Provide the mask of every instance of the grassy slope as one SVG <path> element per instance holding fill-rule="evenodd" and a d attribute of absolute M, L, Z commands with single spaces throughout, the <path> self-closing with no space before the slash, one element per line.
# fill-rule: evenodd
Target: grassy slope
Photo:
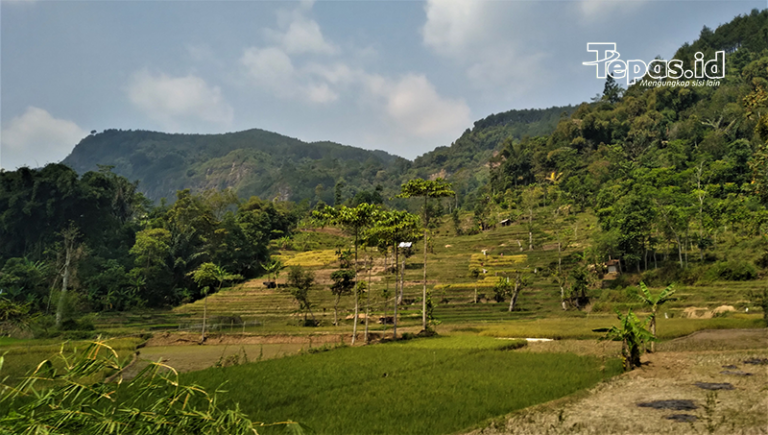
<path fill-rule="evenodd" d="M 611 360 L 600 363 L 599 359 L 568 354 L 556 356 L 500 350 L 511 343 L 482 337 L 462 337 L 458 336 L 358 348 L 344 348 L 324 353 L 298 356 L 221 369 L 211 369 L 185 375 L 185 381 L 198 383 L 210 389 L 227 381 L 222 403 L 225 407 L 237 403 L 254 420 L 270 422 L 294 419 L 308 425 L 320 434 L 386 433 L 443 434 L 469 428 L 513 410 L 550 400 L 590 386 L 620 370 L 618 361 Z"/>
<path fill-rule="evenodd" d="M 580 338 L 595 337 L 590 329 L 614 322 L 613 309 L 644 310 L 628 289 L 595 289 L 590 291 L 596 310 L 590 313 L 579 311 L 563 312 L 560 308 L 558 287 L 540 270 L 558 259 L 553 233 L 555 228 L 562 228 L 563 223 L 550 221 L 534 232 L 534 251 L 527 250 L 527 229 L 520 223 L 470 236 L 455 237 L 447 222 L 435 236 L 434 252 L 428 255 L 428 284 L 438 305 L 435 312 L 443 330 L 472 325 L 487 329 L 502 321 L 505 335 L 521 336 L 526 335 Z M 750 302 L 749 293 L 763 287 L 761 280 L 739 282 L 719 281 L 677 286 L 677 300 L 665 305 L 663 311 L 674 317 L 669 323 L 679 325 L 668 330 L 675 336 L 707 327 L 758 327 L 761 312 Z M 266 326 L 247 328 L 253 332 L 310 332 L 305 328 L 291 327 L 298 322 L 291 315 L 298 307 L 286 289 L 267 290 L 261 285 L 264 277 L 208 297 L 209 316 L 239 316 L 247 321 L 257 321 Z M 301 243 L 316 248 L 313 252 L 281 251 L 281 259 L 290 264 L 301 264 L 315 270 L 322 285 L 310 292 L 315 314 L 325 325 L 311 332 L 338 331 L 331 325 L 333 317 L 333 298 L 327 286 L 330 273 L 335 267 L 332 251 L 339 241 L 351 243 L 348 239 L 321 233 L 299 236 Z M 422 261 L 421 244 L 416 243 L 413 255 L 406 261 L 405 298 L 415 303 L 400 307 L 401 325 L 416 327 L 420 324 Z M 537 269 L 540 273 L 532 274 L 533 282 L 520 296 L 516 311 L 508 313 L 508 302 L 497 303 L 492 300 L 492 289 L 499 275 L 525 267 L 529 270 Z M 360 262 L 370 254 L 376 258 L 371 301 L 373 312 L 382 315 L 384 308 L 383 290 L 388 284 L 390 292 L 394 292 L 394 277 L 383 274 L 383 257 L 372 250 L 360 250 Z M 568 255 L 581 252 L 588 245 L 597 227 L 595 216 L 583 212 L 571 225 L 577 228 L 578 237 L 563 254 L 564 264 L 568 264 Z M 711 309 L 724 304 L 733 305 L 741 314 L 732 314 L 726 319 L 686 321 L 679 318 L 686 307 Z M 174 312 L 184 324 L 199 322 L 204 304 L 198 301 L 176 308 Z M 488 273 L 477 282 L 478 294 L 487 298 L 483 303 L 472 303 L 476 283 L 469 273 L 470 268 L 477 265 L 481 258 Z M 535 335 L 527 323 L 507 322 L 511 320 L 531 320 L 556 317 L 549 323 L 543 322 Z M 353 311 L 353 298 L 343 297 L 340 304 L 341 317 Z M 385 307 L 390 315 L 393 309 L 391 298 Z M 346 321 L 341 331 L 348 331 L 352 321 Z M 384 326 L 370 325 L 373 330 L 381 330 Z M 750 309 L 750 315 L 743 314 L 745 307 Z M 279 281 L 284 281 L 285 271 Z M 735 248 L 742 249 L 735 241 Z M 480 252 L 485 249 L 488 257 Z M 517 241 L 523 245 L 522 252 Z"/>

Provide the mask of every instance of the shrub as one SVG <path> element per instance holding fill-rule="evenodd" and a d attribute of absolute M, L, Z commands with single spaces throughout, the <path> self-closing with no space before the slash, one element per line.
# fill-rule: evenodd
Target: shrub
<path fill-rule="evenodd" d="M 703 279 L 709 281 L 721 280 L 736 281 L 742 281 L 753 280 L 757 278 L 757 268 L 751 262 L 735 260 L 729 260 L 724 262 L 718 262 L 709 267 L 707 271 L 703 274 Z"/>

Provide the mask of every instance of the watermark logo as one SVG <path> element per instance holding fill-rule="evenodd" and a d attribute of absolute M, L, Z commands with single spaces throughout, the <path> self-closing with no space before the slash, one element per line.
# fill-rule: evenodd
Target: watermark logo
<path fill-rule="evenodd" d="M 641 80 L 640 84 L 647 86 L 719 86 L 719 79 L 725 78 L 725 51 L 719 51 L 715 53 L 715 58 L 705 61 L 703 53 L 699 52 L 695 53 L 693 69 L 685 70 L 683 61 L 677 59 L 667 60 L 655 59 L 649 62 L 637 59 L 624 61 L 620 57 L 616 43 L 587 43 L 587 52 L 595 53 L 596 59 L 582 64 L 596 67 L 596 77 L 603 80 L 609 75 L 615 79 L 625 79 L 628 86 L 634 84 Z M 658 80 L 672 79 L 672 82 L 658 82 Z M 646 75 L 654 80 L 643 80 Z"/>

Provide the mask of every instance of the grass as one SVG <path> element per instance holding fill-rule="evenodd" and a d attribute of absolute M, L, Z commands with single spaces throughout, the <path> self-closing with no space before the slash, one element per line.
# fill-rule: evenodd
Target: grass
<path fill-rule="evenodd" d="M 56 340 L 26 340 L 24 345 L 12 345 L 0 347 L 0 356 L 4 356 L 4 362 L 0 376 L 0 380 L 8 375 L 11 382 L 22 377 L 44 360 L 49 359 L 53 361 L 55 367 L 60 367 L 63 363 L 57 356 L 62 350 L 65 355 L 74 355 L 90 346 L 91 341 L 78 341 L 56 342 Z M 115 350 L 121 358 L 128 359 L 133 353 L 136 348 L 143 340 L 137 337 L 105 340 L 107 344 Z"/>
<path fill-rule="evenodd" d="M 554 357 L 550 354 L 522 353 L 506 350 L 521 345 L 487 337 L 454 336 L 352 348 L 343 348 L 317 354 L 303 355 L 226 368 L 210 369 L 185 375 L 183 381 L 197 383 L 207 388 L 214 388 L 226 382 L 224 389 L 230 391 L 222 397 L 222 406 L 229 407 L 237 403 L 253 420 L 269 422 L 289 419 L 298 420 L 314 429 L 319 434 L 390 434 L 443 434 L 471 428 L 514 410 L 561 397 L 591 386 L 621 370 L 619 360 L 609 360 L 604 368 L 597 358 L 563 353 Z"/>
<path fill-rule="evenodd" d="M 594 316 L 579 318 L 550 318 L 500 323 L 483 327 L 479 335 L 495 337 L 536 338 L 571 339 L 596 339 L 605 334 L 593 332 L 593 329 L 602 328 L 618 325 L 615 316 Z M 759 315 L 739 316 L 706 319 L 662 318 L 657 319 L 657 334 L 660 339 L 669 339 L 687 335 L 699 330 L 708 329 L 753 328 L 762 328 L 762 321 Z"/>
<path fill-rule="evenodd" d="M 303 252 L 299 252 L 293 255 L 285 254 L 277 256 L 284 264 L 286 266 L 318 267 L 328 265 L 337 261 L 335 251 L 331 249 L 312 251 Z"/>

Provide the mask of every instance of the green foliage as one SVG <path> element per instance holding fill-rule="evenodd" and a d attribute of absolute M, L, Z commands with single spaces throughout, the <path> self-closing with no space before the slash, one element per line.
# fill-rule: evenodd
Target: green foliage
<path fill-rule="evenodd" d="M 732 260 L 726 261 L 716 262 L 708 268 L 703 277 L 707 281 L 721 280 L 734 281 L 745 281 L 757 279 L 758 274 L 757 269 L 752 263 L 746 261 Z"/>
<path fill-rule="evenodd" d="M 345 295 L 350 294 L 355 284 L 355 274 L 353 270 L 347 269 L 340 269 L 331 273 L 331 278 L 333 282 L 330 288 L 334 295 Z"/>
<path fill-rule="evenodd" d="M 641 322 L 630 309 L 627 314 L 623 315 L 617 311 L 616 313 L 620 323 L 619 327 L 614 326 L 609 329 L 595 329 L 594 332 L 606 332 L 606 335 L 599 340 L 622 341 L 622 356 L 625 372 L 641 366 L 640 357 L 646 343 L 657 341 L 655 337 L 645 328 L 654 316 L 650 316 Z"/>
<path fill-rule="evenodd" d="M 202 288 L 202 292 L 205 296 L 210 292 L 220 290 L 225 282 L 242 280 L 244 278 L 240 275 L 227 273 L 222 267 L 209 262 L 201 264 L 197 269 L 189 273 L 196 284 Z"/>
<path fill-rule="evenodd" d="M 763 312 L 763 321 L 766 327 L 768 327 L 768 286 L 760 291 L 755 291 L 751 292 L 750 297 L 753 303 L 762 308 Z"/>
<path fill-rule="evenodd" d="M 504 301 L 512 292 L 513 285 L 509 281 L 509 277 L 499 277 L 498 282 L 493 286 L 494 296 L 494 300 L 499 303 Z"/>
<path fill-rule="evenodd" d="M 200 386 L 180 384 L 178 372 L 163 363 L 151 363 L 129 382 L 123 379 L 123 370 L 127 367 L 119 360 L 117 352 L 103 341 L 95 341 L 85 351 L 70 357 L 62 350 L 58 357 L 64 363 L 55 365 L 53 360 L 45 360 L 27 377 L 16 386 L 4 385 L 0 393 L 0 433 L 7 434 L 183 434 L 194 433 L 217 434 L 256 434 L 265 424 L 252 422 L 236 405 L 229 410 L 220 406 L 219 390 L 211 394 Z M 293 430 L 302 434 L 305 427 L 290 421 L 277 424 Z"/>
<path fill-rule="evenodd" d="M 21 258 L 11 258 L 6 261 L 4 266 L 0 270 L 0 297 L 21 303 L 33 305 L 39 310 L 48 297 L 48 285 L 51 275 L 48 265 L 41 261 L 34 262 L 25 257 Z"/>
<path fill-rule="evenodd" d="M 328 204 L 342 205 L 334 202 L 334 184 L 343 179 L 352 191 L 344 195 L 348 198 L 363 190 L 374 192 L 377 184 L 390 185 L 392 190 L 411 162 L 382 151 L 370 151 L 329 142 L 309 143 L 267 131 L 253 129 L 235 133 L 207 135 L 171 134 L 146 131 L 107 130 L 84 138 L 63 162 L 81 173 L 96 168 L 97 164 L 114 165 L 114 172 L 131 180 L 139 180 L 149 198 L 156 201 L 168 194 L 168 186 L 184 186 L 198 192 L 214 186 L 231 189 L 241 198 L 256 196 L 270 200 L 274 198 L 296 201 L 309 200 L 314 203 L 321 200 Z"/>
<path fill-rule="evenodd" d="M 290 268 L 288 275 L 287 284 L 290 290 L 291 294 L 299 304 L 299 312 L 304 312 L 304 322 L 305 326 L 317 326 L 317 322 L 311 309 L 312 305 L 309 299 L 309 291 L 315 283 L 315 276 L 313 271 L 303 269 L 299 266 L 295 266 Z M 307 318 L 307 311 L 311 316 L 313 321 L 309 322 Z"/>

